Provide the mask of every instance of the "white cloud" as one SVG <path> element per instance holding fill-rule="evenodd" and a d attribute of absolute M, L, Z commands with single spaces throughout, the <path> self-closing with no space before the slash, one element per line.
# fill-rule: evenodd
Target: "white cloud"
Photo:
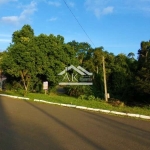
<path fill-rule="evenodd" d="M 18 0 L 0 0 L 0 5 L 5 3 L 12 2 L 16 2 Z"/>
<path fill-rule="evenodd" d="M 150 2 L 150 0 L 139 0 L 142 2 Z"/>
<path fill-rule="evenodd" d="M 12 41 L 12 40 L 11 36 L 12 38 L 11 34 L 0 34 L 0 51 L 2 51 L 6 49 Z"/>
<path fill-rule="evenodd" d="M 19 21 L 19 17 L 17 16 L 8 16 L 6 17 L 2 17 L 1 20 L 2 22 L 9 23 L 18 23 Z"/>
<path fill-rule="evenodd" d="M 150 0 L 138 0 L 136 1 L 138 2 L 134 1 L 136 3 L 131 2 L 127 2 L 130 4 L 130 10 L 134 10 L 134 12 L 138 13 L 136 14 L 141 14 L 145 16 L 150 16 Z"/>
<path fill-rule="evenodd" d="M 106 14 L 113 13 L 113 11 L 114 7 L 110 6 L 105 8 L 104 8 L 102 12 L 102 14 Z"/>
<path fill-rule="evenodd" d="M 0 43 L 2 44 L 11 43 L 11 35 L 7 34 L 0 34 Z M 2 46 L 2 45 L 1 44 L 1 46 Z"/>
<path fill-rule="evenodd" d="M 49 1 L 48 4 L 53 6 L 58 7 L 62 4 L 61 3 L 57 1 L 53 2 L 55 1 Z"/>
<path fill-rule="evenodd" d="M 51 21 L 56 21 L 57 19 L 57 17 L 53 17 L 48 20 L 48 21 L 53 22 Z"/>
<path fill-rule="evenodd" d="M 134 9 L 134 12 L 138 13 L 142 13 L 140 12 L 145 13 L 149 13 L 150 9 L 150 0 L 125 0 L 127 1 L 121 0 L 120 6 L 118 3 L 117 6 L 119 8 L 121 8 L 123 5 L 126 10 L 127 8 L 129 13 L 133 11 Z"/>
<path fill-rule="evenodd" d="M 150 0 L 140 0 L 140 4 L 138 6 L 139 10 L 143 11 L 144 13 L 148 13 L 149 15 L 150 9 Z"/>
<path fill-rule="evenodd" d="M 0 42 L 4 43 L 8 43 L 11 42 L 11 39 L 1 39 L 0 37 Z"/>
<path fill-rule="evenodd" d="M 141 10 L 149 14 L 150 12 L 150 7 L 145 7 L 141 8 Z"/>
<path fill-rule="evenodd" d="M 0 37 L 11 37 L 11 35 L 7 34 L 0 34 Z"/>
<path fill-rule="evenodd" d="M 10 0 L 0 0 L 0 4 L 6 3 Z"/>
<path fill-rule="evenodd" d="M 1 22 L 13 24 L 18 24 L 22 22 L 27 22 L 25 21 L 29 20 L 31 14 L 32 15 L 37 9 L 36 8 L 36 4 L 33 0 L 29 5 L 23 6 L 23 10 L 20 15 L 16 16 L 18 15 L 14 16 L 5 16 L 0 19 Z"/>
<path fill-rule="evenodd" d="M 70 1 L 70 2 L 67 3 L 70 7 L 74 7 L 75 5 L 75 3 Z"/>
<path fill-rule="evenodd" d="M 98 18 L 103 15 L 107 15 L 108 14 L 113 13 L 114 7 L 113 6 L 109 6 L 108 3 L 110 1 L 106 0 L 86 0 L 85 3 L 86 10 L 89 11 L 93 12 L 96 17 Z"/>
<path fill-rule="evenodd" d="M 150 15 L 150 0 L 85 0 L 84 6 L 85 6 L 87 11 L 91 12 L 98 18 L 104 15 L 106 15 L 110 14 L 114 12 L 114 8 L 115 8 L 115 12 L 119 13 L 126 12 L 130 14 L 133 13 L 140 13 L 148 15 Z"/>
<path fill-rule="evenodd" d="M 25 8 L 21 14 L 20 17 L 20 19 L 25 19 L 29 16 L 33 14 L 37 9 L 36 6 L 36 2 L 32 1 L 29 5 L 25 6 Z"/>

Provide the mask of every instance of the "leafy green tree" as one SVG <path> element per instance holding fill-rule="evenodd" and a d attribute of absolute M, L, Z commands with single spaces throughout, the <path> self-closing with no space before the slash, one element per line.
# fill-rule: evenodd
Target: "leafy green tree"
<path fill-rule="evenodd" d="M 130 52 L 128 55 L 129 58 L 134 59 L 135 55 L 133 52 Z"/>
<path fill-rule="evenodd" d="M 34 35 L 34 31 L 30 25 L 25 25 L 19 30 L 14 32 L 12 36 L 12 42 L 5 52 L 0 54 L 0 69 L 4 72 L 7 77 L 7 81 L 16 88 L 24 88 L 26 93 L 29 90 L 41 91 L 43 81 L 48 81 L 50 86 L 51 87 L 57 85 L 61 78 L 62 77 L 57 75 L 67 66 L 71 64 L 76 66 L 80 65 L 90 72 L 94 73 L 93 80 L 94 85 L 91 87 L 70 87 L 68 91 L 73 92 L 70 94 L 78 96 L 82 94 L 89 94 L 85 92 L 88 91 L 92 95 L 96 96 L 103 98 L 104 94 L 103 80 L 102 57 L 105 56 L 105 62 L 107 82 L 108 91 L 111 97 L 122 99 L 126 98 L 130 99 L 132 96 L 137 95 L 147 99 L 150 98 L 150 41 L 146 42 L 141 42 L 141 47 L 138 51 L 138 61 L 133 57 L 135 57 L 134 53 L 130 52 L 127 56 L 123 54 L 119 54 L 116 56 L 112 53 L 105 51 L 103 47 L 99 47 L 93 48 L 88 43 L 84 42 L 78 42 L 74 41 L 66 43 L 64 41 L 64 37 L 60 35 L 55 36 L 52 34 L 47 35 L 45 34 L 41 34 L 37 36 Z"/>
<path fill-rule="evenodd" d="M 74 49 L 76 53 L 76 57 L 79 63 L 79 65 L 81 65 L 82 66 L 86 58 L 89 51 L 91 51 L 91 49 L 92 49 L 90 44 L 86 42 L 79 42 L 81 43 L 74 41 L 70 42 L 67 43 Z"/>
<path fill-rule="evenodd" d="M 150 98 L 150 41 L 146 42 L 141 42 L 141 47 L 138 51 L 138 68 L 136 78 L 136 86 L 138 93 L 146 95 Z"/>
<path fill-rule="evenodd" d="M 18 31 L 14 32 L 12 40 L 13 42 L 8 48 L 7 52 L 4 58 L 3 57 L 3 62 L 2 66 L 5 73 L 15 77 L 16 78 L 21 78 L 25 91 L 27 92 L 30 84 L 30 82 L 34 74 L 34 60 L 32 56 L 32 51 L 36 50 L 35 49 L 33 40 L 34 38 L 34 34 L 32 28 L 28 25 L 24 25 L 20 31 Z"/>
<path fill-rule="evenodd" d="M 85 57 L 84 61 L 83 62 L 83 66 L 88 70 L 94 73 L 95 74 L 97 74 L 102 71 L 102 57 L 104 53 L 103 52 L 103 47 L 98 47 L 94 49 L 89 49 L 86 54 Z"/>
<path fill-rule="evenodd" d="M 88 51 L 83 63 L 84 68 L 85 68 L 91 72 L 93 73 L 93 86 L 92 91 L 93 89 L 93 94 L 95 97 L 99 97 L 103 98 L 104 96 L 104 89 L 103 85 L 104 87 L 103 78 L 103 70 L 102 66 L 103 66 L 102 62 L 102 58 L 104 55 L 103 47 L 96 47 L 98 48 L 91 49 Z"/>
<path fill-rule="evenodd" d="M 65 44 L 64 41 L 64 37 L 63 37 L 59 35 L 55 36 L 51 34 L 49 35 L 41 34 L 38 36 L 34 36 L 34 32 L 32 28 L 28 25 L 24 25 L 21 30 L 13 32 L 12 44 L 8 47 L 5 57 L 4 56 L 2 66 L 5 73 L 6 75 L 13 80 L 19 82 L 24 88 L 26 92 L 30 89 L 30 90 L 41 89 L 43 81 L 48 81 L 52 87 L 53 86 L 56 85 L 59 81 L 60 80 L 58 74 L 60 72 L 69 64 L 76 64 L 77 62 L 75 56 L 76 54 L 74 50 L 69 44 Z"/>
<path fill-rule="evenodd" d="M 109 67 L 109 72 L 107 77 L 108 79 L 108 90 L 111 96 L 112 97 L 120 99 L 123 99 L 124 96 L 126 96 L 126 93 L 130 84 L 130 79 L 129 81 L 130 73 L 130 69 L 128 65 L 128 59 L 126 55 L 122 54 L 118 54 L 117 56 L 112 56 L 111 54 L 111 57 L 109 56 L 112 60 L 109 62 L 109 66 L 107 65 L 108 69 Z"/>
<path fill-rule="evenodd" d="M 69 44 L 65 44 L 64 41 L 64 39 L 61 35 L 55 36 L 51 34 L 49 35 L 40 34 L 39 36 L 35 37 L 36 43 L 36 44 L 40 50 L 41 53 L 39 62 L 41 65 L 41 73 L 38 75 L 43 78 L 42 79 L 43 81 L 46 80 L 52 85 L 56 85 L 60 80 L 58 73 L 65 69 L 66 66 L 68 66 L 68 64 L 72 64 L 76 65 L 77 63 L 75 56 L 76 55 L 74 50 Z"/>

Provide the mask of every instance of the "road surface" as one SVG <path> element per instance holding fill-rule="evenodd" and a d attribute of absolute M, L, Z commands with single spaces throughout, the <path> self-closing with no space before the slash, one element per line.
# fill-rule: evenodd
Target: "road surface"
<path fill-rule="evenodd" d="M 45 104 L 34 102 L 15 99 L 11 99 L 6 97 L 0 97 L 0 150 L 150 150 L 150 122 L 145 120 L 139 120 L 132 118 L 114 116 L 105 114 L 81 110 L 77 109 Z"/>

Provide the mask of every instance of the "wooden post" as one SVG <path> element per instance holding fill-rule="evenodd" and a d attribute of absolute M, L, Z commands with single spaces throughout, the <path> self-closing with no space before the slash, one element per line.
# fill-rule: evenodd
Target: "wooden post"
<path fill-rule="evenodd" d="M 47 89 L 45 89 L 45 96 L 47 93 Z"/>
<path fill-rule="evenodd" d="M 106 77 L 105 64 L 105 60 L 103 55 L 102 59 L 103 63 L 103 72 L 104 80 L 104 84 L 105 98 L 106 103 L 108 100 L 107 94 L 107 90 Z"/>

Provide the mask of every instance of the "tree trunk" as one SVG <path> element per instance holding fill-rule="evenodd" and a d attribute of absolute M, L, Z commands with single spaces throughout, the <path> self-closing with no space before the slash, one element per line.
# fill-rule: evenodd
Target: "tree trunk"
<path fill-rule="evenodd" d="M 27 74 L 28 71 L 26 71 L 22 70 L 21 72 L 20 70 L 21 77 L 24 87 L 25 90 L 24 97 L 27 93 L 29 84 L 29 80 L 30 80 Z"/>

